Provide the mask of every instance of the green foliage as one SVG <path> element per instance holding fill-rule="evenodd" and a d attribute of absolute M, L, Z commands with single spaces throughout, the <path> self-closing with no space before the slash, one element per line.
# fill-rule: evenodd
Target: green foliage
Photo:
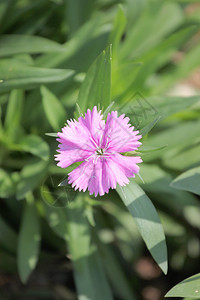
<path fill-rule="evenodd" d="M 1 247 L 8 251 L 8 253 L 15 253 L 16 251 L 17 237 L 15 233 L 4 220 L 1 216 L 0 219 L 0 224 L 1 228 L 0 241 Z"/>
<path fill-rule="evenodd" d="M 171 186 L 178 189 L 183 190 L 189 191 L 194 193 L 200 195 L 200 188 L 199 184 L 200 180 L 200 167 L 196 167 L 196 168 L 191 169 L 183 173 L 176 178 L 175 178 L 171 184 Z"/>
<path fill-rule="evenodd" d="M 11 140 L 15 139 L 16 133 L 17 135 L 17 130 L 20 125 L 22 118 L 24 101 L 24 97 L 23 90 L 17 90 L 13 89 L 10 94 L 5 118 L 5 122 L 4 124 L 6 133 Z"/>
<path fill-rule="evenodd" d="M 21 279 L 24 284 L 26 282 L 30 274 L 35 267 L 38 259 L 39 252 L 40 238 L 41 240 L 40 232 L 40 228 L 38 215 L 34 203 L 30 200 L 30 196 L 26 198 L 29 199 L 25 205 L 24 213 L 19 233 L 19 237 L 17 251 L 17 261 L 19 273 Z"/>
<path fill-rule="evenodd" d="M 16 193 L 16 198 L 19 200 L 24 198 L 27 194 L 29 192 L 33 191 L 35 187 L 39 184 L 44 177 L 48 170 L 47 171 L 48 163 L 42 160 L 32 160 L 30 163 L 25 165 L 19 175 L 20 176 L 18 182 Z"/>
<path fill-rule="evenodd" d="M 109 46 L 96 60 L 93 64 L 88 71 L 86 76 L 81 86 L 78 98 L 78 103 L 80 106 L 82 111 L 85 112 L 87 108 L 92 109 L 97 102 L 101 107 L 106 108 L 110 103 L 111 76 L 111 46 Z"/>
<path fill-rule="evenodd" d="M 200 285 L 200 274 L 196 274 L 196 275 L 190 277 L 181 282 L 171 289 L 166 295 L 166 297 L 190 297 L 193 299 L 199 298 L 199 293 L 200 293 L 199 289 Z"/>
<path fill-rule="evenodd" d="M 83 203 L 83 198 L 81 195 L 77 197 L 76 201 L 71 203 L 66 211 L 67 215 L 68 225 L 68 236 L 69 250 L 74 264 L 75 272 L 75 280 L 77 287 L 78 291 L 79 299 L 95 299 L 99 300 L 102 299 L 111 300 L 113 299 L 111 291 L 105 275 L 97 247 L 93 241 L 91 233 L 91 229 L 87 220 L 84 216 Z"/>
<path fill-rule="evenodd" d="M 130 184 L 125 187 L 117 187 L 117 190 L 121 198 L 128 209 L 132 215 L 135 221 L 139 231 L 153 257 L 165 274 L 167 273 L 167 251 L 164 233 L 160 220 L 153 205 L 150 200 L 141 188 L 132 180 L 131 180 Z"/>
<path fill-rule="evenodd" d="M 0 83 L 0 94 L 2 94 L 11 91 L 12 89 L 23 88 L 29 89 L 34 87 L 39 86 L 44 83 L 48 83 L 55 82 L 63 80 L 72 75 L 72 71 L 70 70 L 49 69 L 37 68 L 33 66 L 29 66 L 24 64 L 16 59 L 5 59 L 0 62 L 0 70 L 1 74 Z"/>
<path fill-rule="evenodd" d="M 14 35 L 8 34 L 10 35 L 1 35 L 0 38 L 0 57 L 5 57 L 14 55 L 18 54 L 22 54 L 26 53 L 31 54 L 37 53 L 52 52 L 61 52 L 65 50 L 66 49 L 59 44 L 55 42 L 41 37 L 25 35 Z"/>
<path fill-rule="evenodd" d="M 167 274 L 167 244 L 170 270 L 178 282 L 192 274 L 198 273 L 200 218 L 199 191 L 199 132 L 200 124 L 199 87 L 191 85 L 193 71 L 197 73 L 200 66 L 199 55 L 199 6 L 188 6 L 189 1 L 131 0 L 118 1 L 106 0 L 65 0 L 25 0 L 0 1 L 0 221 L 0 267 L 3 272 L 14 274 L 18 273 L 22 282 L 27 283 L 26 289 L 13 296 L 11 287 L 8 295 L 0 291 L 0 298 L 45 298 L 74 299 L 87 300 L 109 299 L 136 300 L 144 296 L 146 286 L 154 285 L 153 281 L 142 277 L 140 262 L 147 254 L 145 245 L 160 268 Z M 111 110 L 118 110 L 119 114 L 125 113 L 142 135 L 142 146 L 135 155 L 142 155 L 143 162 L 140 166 L 140 173 L 125 187 L 110 191 L 108 195 L 95 199 L 86 193 L 75 192 L 70 185 L 66 185 L 67 175 L 75 166 L 64 169 L 57 167 L 53 159 L 57 146 L 55 138 L 67 120 L 84 113 L 95 105 L 103 110 L 104 116 Z M 46 286 L 43 294 L 32 286 L 29 278 L 33 272 L 40 280 L 44 265 L 50 267 L 53 260 L 53 271 L 64 270 L 66 262 L 68 272 L 73 274 L 76 288 L 72 287 L 71 279 L 52 284 L 52 291 Z M 167 297 L 183 297 L 196 298 L 200 283 L 198 274 L 181 282 L 168 292 Z M 170 95 L 182 80 L 193 88 L 193 95 L 187 97 Z M 161 277 L 161 299 L 171 285 L 170 277 Z"/>
<path fill-rule="evenodd" d="M 60 127 L 64 126 L 64 122 L 66 119 L 66 117 L 65 110 L 63 106 L 59 101 L 54 94 L 53 94 L 44 86 L 41 87 L 42 100 L 45 113 L 48 120 L 50 124 L 55 131 L 58 131 Z"/>

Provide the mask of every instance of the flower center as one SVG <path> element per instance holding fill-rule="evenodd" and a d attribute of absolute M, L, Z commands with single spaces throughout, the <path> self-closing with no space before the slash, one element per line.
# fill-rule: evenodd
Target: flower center
<path fill-rule="evenodd" d="M 98 149 L 94 152 L 99 156 L 105 155 L 104 154 L 104 149 L 102 148 L 96 148 Z"/>

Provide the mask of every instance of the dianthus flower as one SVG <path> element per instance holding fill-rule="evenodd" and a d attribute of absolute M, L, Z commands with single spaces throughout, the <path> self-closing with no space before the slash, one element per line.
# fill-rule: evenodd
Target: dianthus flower
<path fill-rule="evenodd" d="M 57 133 L 58 138 L 57 141 L 60 142 L 58 150 L 59 154 L 55 155 L 57 161 L 59 161 L 57 165 L 63 168 L 65 168 L 74 163 L 78 162 L 82 162 L 80 165 L 68 174 L 68 183 L 77 189 L 85 191 L 88 188 L 90 195 L 95 194 L 95 198 L 98 194 L 101 196 L 109 192 L 110 188 L 115 189 L 117 184 L 123 186 L 129 183 L 129 178 L 134 177 L 139 171 L 138 163 L 143 162 L 140 156 L 127 156 L 120 154 L 123 153 L 137 150 L 142 143 L 138 141 L 142 135 L 138 135 L 139 131 L 134 131 L 134 127 L 129 124 L 129 118 L 123 114 L 118 117 L 116 110 L 108 114 L 106 122 L 103 118 L 101 111 L 97 111 L 96 105 L 92 111 L 88 109 L 84 117 L 79 117 L 78 121 L 74 120 L 67 121 L 67 125 L 62 129 L 62 132 Z"/>

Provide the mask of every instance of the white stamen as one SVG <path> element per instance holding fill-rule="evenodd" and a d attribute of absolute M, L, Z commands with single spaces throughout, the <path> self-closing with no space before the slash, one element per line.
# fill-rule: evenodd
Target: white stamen
<path fill-rule="evenodd" d="M 89 161 L 90 158 L 96 155 L 95 154 L 95 153 L 91 155 L 85 159 L 85 161 Z"/>
<path fill-rule="evenodd" d="M 93 137 L 90 137 L 91 142 L 98 148 L 98 146 L 96 142 L 91 138 Z"/>

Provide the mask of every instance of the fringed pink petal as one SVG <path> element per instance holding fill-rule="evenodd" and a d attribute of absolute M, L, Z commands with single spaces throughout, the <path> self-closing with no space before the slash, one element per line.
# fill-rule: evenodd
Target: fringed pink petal
<path fill-rule="evenodd" d="M 132 157 L 130 156 L 124 156 L 120 154 L 117 153 L 113 155 L 112 158 L 115 162 L 117 164 L 118 164 L 123 171 L 126 176 L 130 178 L 135 176 L 139 171 L 139 166 L 137 166 L 137 164 L 142 162 L 142 161 L 141 157 L 137 156 Z"/>
<path fill-rule="evenodd" d="M 85 161 L 79 166 L 68 174 L 68 183 L 73 185 L 71 186 L 76 188 L 75 189 L 75 190 L 79 189 L 79 191 L 83 191 L 82 190 L 85 192 L 88 187 L 88 183 L 90 178 L 91 178 L 93 172 L 93 168 L 94 168 L 92 160 L 91 159 L 87 161 Z"/>
<path fill-rule="evenodd" d="M 142 143 L 137 140 L 141 139 L 141 135 L 136 135 L 140 132 L 138 131 L 134 131 L 134 127 L 130 127 L 132 126 L 127 122 L 129 122 L 129 118 L 124 116 L 124 114 L 118 117 L 116 111 L 112 111 L 107 117 L 107 121 L 105 127 L 102 144 L 104 147 L 108 146 L 109 152 L 124 152 L 133 151 L 137 149 L 141 144 Z"/>

